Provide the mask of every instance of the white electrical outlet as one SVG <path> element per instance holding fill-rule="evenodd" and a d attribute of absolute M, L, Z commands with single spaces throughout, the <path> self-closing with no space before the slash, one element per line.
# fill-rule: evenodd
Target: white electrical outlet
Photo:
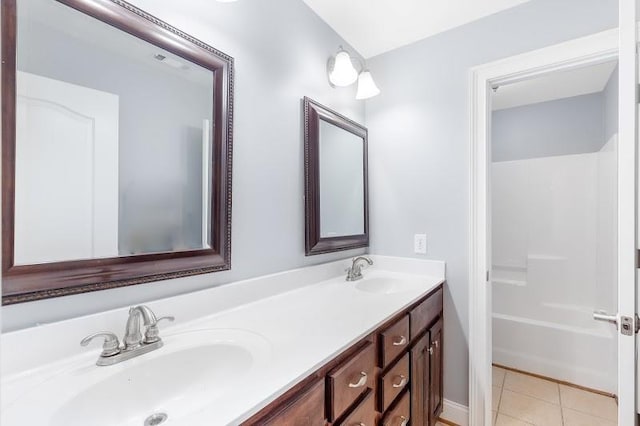
<path fill-rule="evenodd" d="M 427 252 L 427 238 L 426 234 L 415 234 L 414 237 L 414 253 L 419 254 L 426 254 Z"/>

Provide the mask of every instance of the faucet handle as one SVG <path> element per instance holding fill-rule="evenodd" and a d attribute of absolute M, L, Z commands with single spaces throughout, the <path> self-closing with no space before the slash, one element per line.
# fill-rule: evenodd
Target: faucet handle
<path fill-rule="evenodd" d="M 157 319 L 155 324 L 151 324 L 154 325 L 158 325 L 156 324 L 163 320 L 167 320 L 171 322 L 175 321 L 175 317 L 173 316 L 165 316 Z"/>
<path fill-rule="evenodd" d="M 159 318 L 153 323 L 148 326 L 145 332 L 145 336 L 143 342 L 144 344 L 154 343 L 161 339 L 159 337 L 159 332 L 158 323 L 163 320 L 167 320 L 172 322 L 175 320 L 175 316 L 166 316 Z"/>
<path fill-rule="evenodd" d="M 120 344 L 118 338 L 114 333 L 107 331 L 101 331 L 87 336 L 80 342 L 81 346 L 87 346 L 93 339 L 97 337 L 104 336 L 105 338 L 103 345 L 103 349 L 100 357 L 107 357 L 115 355 L 120 353 Z"/>

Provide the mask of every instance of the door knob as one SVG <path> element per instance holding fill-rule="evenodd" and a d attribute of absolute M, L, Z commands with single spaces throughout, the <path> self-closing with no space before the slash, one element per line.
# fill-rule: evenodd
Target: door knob
<path fill-rule="evenodd" d="M 615 324 L 617 329 L 618 323 L 618 319 L 617 314 L 609 314 L 605 311 L 601 310 L 598 310 L 593 312 L 593 319 L 595 320 L 609 322 Z"/>

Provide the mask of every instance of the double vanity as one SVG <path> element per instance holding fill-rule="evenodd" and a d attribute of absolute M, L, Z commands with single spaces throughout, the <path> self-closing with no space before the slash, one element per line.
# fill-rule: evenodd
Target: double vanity
<path fill-rule="evenodd" d="M 331 262 L 214 287 L 214 283 L 233 281 L 233 274 L 216 280 L 211 274 L 231 270 L 232 160 L 234 112 L 254 126 L 247 109 L 234 110 L 235 67 L 233 57 L 122 0 L 3 0 L 0 4 L 2 51 L 2 313 L 17 304 L 31 303 L 30 325 L 53 315 L 39 301 L 56 297 L 66 319 L 74 315 L 64 310 L 70 306 L 97 313 L 1 334 L 0 423 L 4 426 L 308 425 L 433 426 L 442 408 L 443 262 L 375 256 Z M 327 259 L 303 260 L 302 240 L 306 257 L 353 250 L 363 253 L 369 245 L 368 129 L 300 92 L 291 97 L 292 112 L 302 106 L 303 114 L 282 117 L 283 129 L 303 129 L 304 194 L 291 192 L 305 218 L 304 239 L 301 226 L 298 240 L 282 237 L 290 245 L 277 257 L 288 265 L 321 263 Z M 110 291 L 111 306 L 125 306 L 130 300 L 126 287 L 165 281 L 172 294 L 190 291 L 180 283 L 201 274 L 199 291 L 104 312 L 95 303 L 101 291 Z M 245 257 L 232 272 L 244 277 L 262 270 L 278 270 L 284 263 L 242 270 L 255 259 Z M 326 91 L 311 90 L 325 103 L 343 105 L 327 85 Z M 262 215 L 261 208 L 241 202 L 247 215 Z M 251 244 L 264 244 L 266 234 L 251 234 Z M 242 139 L 244 147 L 269 141 Z M 295 220 L 280 230 L 295 234 Z M 260 256 L 277 246 L 246 252 Z M 239 225 L 256 230 L 245 220 Z M 50 54 L 64 50 L 64 58 Z M 270 223 L 266 214 L 260 226 Z"/>
<path fill-rule="evenodd" d="M 121 309 L 2 334 L 2 400 L 0 424 L 12 426 L 42 424 L 71 426 L 76 425 L 225 425 L 229 424 L 266 425 L 407 425 L 433 425 L 442 407 L 442 302 L 444 270 L 443 262 L 372 256 L 374 265 L 362 268 L 362 278 L 347 282 L 344 270 L 352 265 L 351 259 L 271 275 L 149 303 L 137 310 Z M 141 317 L 139 342 L 144 346 L 145 334 L 154 324 L 144 325 L 149 314 L 175 316 L 175 322 L 155 323 L 163 347 L 108 366 L 95 365 L 104 350 L 96 340 L 87 349 L 79 344 L 86 335 L 104 330 L 132 332 L 132 323 Z"/>

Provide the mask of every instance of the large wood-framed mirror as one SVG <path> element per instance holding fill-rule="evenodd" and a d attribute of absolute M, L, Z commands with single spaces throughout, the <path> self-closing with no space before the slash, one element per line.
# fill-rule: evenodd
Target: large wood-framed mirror
<path fill-rule="evenodd" d="M 306 97 L 303 100 L 304 122 L 305 181 L 306 256 L 364 247 L 369 246 L 368 213 L 368 181 L 367 177 L 368 135 L 366 128 L 352 120 Z"/>
<path fill-rule="evenodd" d="M 2 0 L 2 241 L 3 305 L 21 302 L 230 269 L 233 58 L 121 0 Z"/>

